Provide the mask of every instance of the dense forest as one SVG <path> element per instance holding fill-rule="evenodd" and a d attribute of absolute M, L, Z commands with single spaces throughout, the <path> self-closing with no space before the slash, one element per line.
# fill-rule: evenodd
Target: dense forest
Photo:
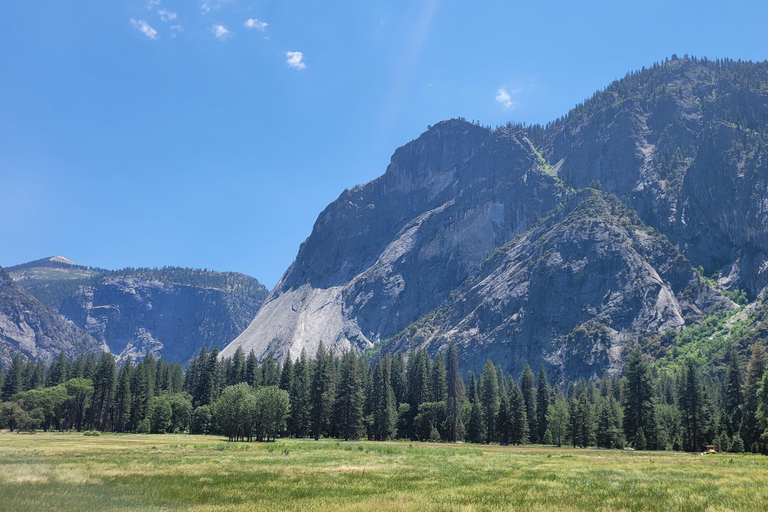
<path fill-rule="evenodd" d="M 48 365 L 15 359 L 7 372 L 0 372 L 0 427 L 16 430 L 62 430 L 152 433 L 183 432 L 226 435 L 232 440 L 269 440 L 279 436 L 378 440 L 405 439 L 435 441 L 516 444 L 532 443 L 607 448 L 698 451 L 713 443 L 719 451 L 768 452 L 768 354 L 762 341 L 752 344 L 747 362 L 741 360 L 736 349 L 730 350 L 727 370 L 721 379 L 690 358 L 672 369 L 658 369 L 636 348 L 627 357 L 623 375 L 551 385 L 543 365 L 536 374 L 527 365 L 520 376 L 507 375 L 489 360 L 481 373 L 461 376 L 455 345 L 431 359 L 425 351 L 415 351 L 406 359 L 400 354 L 381 356 L 375 364 L 352 352 L 337 357 L 321 346 L 313 359 L 304 353 L 294 362 L 288 357 L 282 367 L 269 357 L 260 365 L 255 356 L 238 350 L 232 358 L 221 359 L 216 348 L 208 354 L 203 348 L 184 373 L 181 366 L 154 359 L 151 354 L 136 364 L 129 360 L 119 367 L 110 353 L 71 360 L 61 356 Z"/>

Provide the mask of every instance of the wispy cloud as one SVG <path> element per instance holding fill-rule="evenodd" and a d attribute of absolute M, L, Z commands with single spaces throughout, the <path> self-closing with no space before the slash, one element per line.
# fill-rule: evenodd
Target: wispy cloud
<path fill-rule="evenodd" d="M 174 12 L 167 11 L 163 9 L 158 10 L 158 12 L 160 16 L 162 21 L 166 22 L 174 20 L 177 18 L 177 14 Z"/>
<path fill-rule="evenodd" d="M 304 62 L 304 57 L 302 52 L 298 52 L 286 51 L 285 54 L 287 58 L 287 62 L 288 66 L 299 70 L 306 69 L 306 65 Z"/>
<path fill-rule="evenodd" d="M 214 34 L 218 39 L 223 40 L 230 36 L 231 32 L 226 28 L 222 25 L 214 25 L 212 28 Z"/>
<path fill-rule="evenodd" d="M 504 87 L 498 89 L 495 101 L 503 106 L 504 109 L 507 110 L 513 108 L 516 104 L 516 100 L 513 99 L 512 96 L 520 93 L 522 89 L 516 89 L 509 91 Z"/>
<path fill-rule="evenodd" d="M 201 11 L 203 14 L 207 14 L 211 9 L 209 0 L 202 0 L 201 3 Z"/>
<path fill-rule="evenodd" d="M 131 17 L 130 21 L 133 27 L 140 31 L 149 38 L 155 40 L 158 38 L 157 31 L 150 26 L 146 21 L 142 20 L 136 20 Z"/>
<path fill-rule="evenodd" d="M 268 24 L 267 23 L 254 18 L 252 18 L 247 20 L 244 24 L 246 27 L 254 29 L 261 31 L 265 30 Z"/>
<path fill-rule="evenodd" d="M 170 26 L 170 30 L 173 31 L 179 31 L 179 32 L 183 31 L 183 27 L 180 25 L 172 25 L 174 26 Z M 173 38 L 174 38 L 178 35 L 174 32 L 172 32 L 170 37 Z"/>
<path fill-rule="evenodd" d="M 153 10 L 154 6 L 159 6 L 161 2 L 159 1 L 161 0 L 150 0 L 147 5 L 147 9 L 151 10 L 152 8 Z"/>

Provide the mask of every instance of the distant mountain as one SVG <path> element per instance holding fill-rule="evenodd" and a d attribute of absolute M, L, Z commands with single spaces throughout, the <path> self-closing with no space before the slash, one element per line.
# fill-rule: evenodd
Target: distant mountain
<path fill-rule="evenodd" d="M 451 337 L 461 343 L 463 369 L 480 369 L 486 355 L 506 363 L 510 372 L 527 363 L 546 362 L 552 370 L 573 378 L 620 370 L 627 348 L 644 338 L 698 323 L 710 312 L 735 306 L 723 294 L 736 295 L 741 289 L 753 300 L 768 283 L 768 69 L 768 62 L 716 61 L 674 58 L 620 79 L 548 126 L 506 125 L 493 130 L 458 119 L 437 123 L 415 140 L 396 150 L 385 174 L 370 183 L 344 192 L 320 214 L 312 233 L 251 324 L 223 353 L 230 356 L 237 347 L 279 357 L 314 351 L 321 341 L 335 350 L 404 350 L 423 345 L 433 352 L 442 349 Z M 572 210 L 584 218 L 567 220 Z"/>
<path fill-rule="evenodd" d="M 141 357 L 148 352 L 172 362 L 187 362 L 203 347 L 209 350 L 216 346 L 223 347 L 243 330 L 253 318 L 267 294 L 267 289 L 255 279 L 243 274 L 173 267 L 155 268 L 129 268 L 113 271 L 77 265 L 62 257 L 53 257 L 7 268 L 8 273 L 25 288 L 108 347 L 118 358 Z"/>
<path fill-rule="evenodd" d="M 55 311 L 42 304 L 34 297 L 11 279 L 12 278 L 0 267 L 0 360 L 6 368 L 17 353 L 31 360 L 43 360 L 49 364 L 58 353 L 63 352 L 72 358 L 85 353 L 99 352 L 107 348 L 71 322 L 65 319 Z"/>

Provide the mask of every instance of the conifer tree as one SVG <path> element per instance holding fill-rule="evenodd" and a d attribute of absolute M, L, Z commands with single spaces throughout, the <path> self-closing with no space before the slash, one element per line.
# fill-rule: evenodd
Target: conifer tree
<path fill-rule="evenodd" d="M 405 368 L 405 364 L 402 353 L 398 351 L 392 359 L 391 379 L 393 391 L 395 396 L 396 403 L 399 404 L 407 402 L 408 396 L 408 387 Z"/>
<path fill-rule="evenodd" d="M 226 385 L 234 385 L 239 383 L 244 375 L 245 359 L 242 347 L 238 346 L 230 360 L 226 373 Z"/>
<path fill-rule="evenodd" d="M 639 348 L 635 348 L 626 358 L 624 371 L 626 379 L 624 410 L 624 427 L 626 438 L 634 442 L 634 436 L 639 428 L 643 428 L 643 432 L 647 442 L 653 442 L 656 438 L 650 435 L 655 431 L 654 391 L 650 365 L 646 357 L 640 352 Z"/>
<path fill-rule="evenodd" d="M 363 432 L 363 409 L 365 398 L 363 394 L 363 383 L 358 359 L 354 352 L 350 351 L 342 356 L 340 377 L 336 392 L 335 406 L 336 410 L 335 419 L 338 435 L 346 440 L 358 440 Z"/>
<path fill-rule="evenodd" d="M 434 358 L 431 367 L 431 401 L 436 402 L 442 402 L 446 400 L 447 392 L 447 380 L 445 360 L 442 352 L 438 352 Z"/>
<path fill-rule="evenodd" d="M 291 359 L 290 352 L 286 354 L 285 360 L 283 364 L 278 387 L 283 390 L 288 391 L 290 390 L 293 377 L 294 366 Z"/>
<path fill-rule="evenodd" d="M 373 418 L 372 430 L 374 435 L 374 439 L 381 441 L 394 438 L 396 434 L 396 425 L 397 419 L 396 406 L 394 392 L 391 385 L 391 368 L 392 360 L 389 352 L 383 360 L 379 361 L 374 372 L 372 388 L 372 396 Z"/>
<path fill-rule="evenodd" d="M 332 417 L 335 393 L 335 362 L 333 357 L 325 348 L 322 342 L 318 348 L 315 360 L 311 389 L 311 427 L 313 436 L 317 441 L 322 435 L 327 435 L 330 425 L 330 421 Z"/>
<path fill-rule="evenodd" d="M 448 441 L 455 442 L 463 438 L 463 424 L 461 414 L 464 398 L 464 386 L 459 369 L 458 352 L 455 344 L 452 340 L 449 345 L 447 357 L 447 385 L 446 408 L 448 420 Z"/>
<path fill-rule="evenodd" d="M 526 416 L 528 423 L 528 429 L 531 443 L 538 443 L 538 430 L 536 410 L 537 395 L 534 385 L 535 378 L 530 366 L 526 364 L 520 376 L 520 387 L 525 401 L 526 411 Z"/>
<path fill-rule="evenodd" d="M 486 437 L 485 414 L 482 407 L 477 384 L 474 374 L 470 373 L 469 378 L 468 395 L 470 403 L 470 410 L 469 419 L 467 423 L 467 438 L 470 442 L 479 443 L 484 442 Z"/>
<path fill-rule="evenodd" d="M 549 405 L 550 390 L 544 365 L 542 362 L 537 376 L 536 395 L 536 414 L 537 438 L 538 442 L 543 442 L 544 436 L 547 429 L 547 423 L 546 418 Z"/>
<path fill-rule="evenodd" d="M 526 411 L 526 405 L 523 393 L 521 389 L 516 382 L 512 381 L 510 387 L 510 442 L 518 445 L 527 443 L 529 440 L 529 431 L 528 433 L 529 424 Z"/>
<path fill-rule="evenodd" d="M 131 359 L 128 357 L 118 374 L 114 400 L 114 413 L 113 426 L 115 431 L 120 432 L 126 432 L 130 419 L 130 408 L 132 403 L 130 385 L 132 369 Z"/>
<path fill-rule="evenodd" d="M 499 411 L 500 401 L 498 380 L 495 367 L 489 358 L 485 364 L 480 383 L 480 392 L 484 415 L 485 433 L 485 443 L 490 443 L 496 440 L 496 417 Z"/>
<path fill-rule="evenodd" d="M 290 408 L 288 429 L 290 434 L 299 438 L 307 437 L 309 434 L 309 415 L 311 375 L 305 349 L 302 349 L 301 355 L 294 366 L 294 377 L 291 383 L 291 388 L 289 392 Z"/>
<path fill-rule="evenodd" d="M 95 430 L 105 430 L 111 418 L 112 401 L 114 396 L 115 388 L 115 365 L 114 358 L 111 353 L 104 352 L 101 356 L 94 372 L 93 385 L 94 390 L 91 406 L 91 424 Z"/>
<path fill-rule="evenodd" d="M 768 357 L 763 341 L 758 341 L 752 345 L 750 359 L 747 366 L 747 372 L 744 385 L 743 394 L 744 398 L 740 434 L 746 447 L 750 450 L 752 446 L 759 442 L 760 435 L 756 421 L 757 405 L 757 394 L 764 374 L 768 365 Z"/>
<path fill-rule="evenodd" d="M 0 397 L 0 400 L 7 401 L 12 396 L 23 391 L 23 379 L 24 363 L 20 356 L 17 353 L 12 360 L 11 366 L 5 379 Z"/>
<path fill-rule="evenodd" d="M 736 348 L 732 346 L 729 352 L 729 364 L 726 376 L 725 393 L 724 402 L 725 412 L 727 416 L 727 427 L 731 435 L 739 429 L 741 422 L 741 412 L 743 404 L 742 385 L 743 387 L 743 374 L 741 362 Z"/>
<path fill-rule="evenodd" d="M 261 374 L 257 359 L 253 350 L 251 350 L 246 360 L 245 369 L 245 382 L 254 389 L 261 385 Z"/>
<path fill-rule="evenodd" d="M 277 386 L 279 383 L 279 377 L 280 375 L 278 365 L 270 353 L 263 361 L 261 367 L 262 372 L 261 385 L 266 386 Z"/>

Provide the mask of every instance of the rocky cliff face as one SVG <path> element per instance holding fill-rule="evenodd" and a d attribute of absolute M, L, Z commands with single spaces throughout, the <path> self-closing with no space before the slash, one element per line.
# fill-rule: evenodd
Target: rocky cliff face
<path fill-rule="evenodd" d="M 422 326 L 434 320 L 434 333 L 414 328 L 392 339 L 389 346 L 401 349 L 423 344 L 436 351 L 451 334 L 463 339 L 467 367 L 477 368 L 489 354 L 513 367 L 543 360 L 572 377 L 592 375 L 604 366 L 619 368 L 625 345 L 643 336 L 699 321 L 706 312 L 732 304 L 695 275 L 694 266 L 718 278 L 722 289 L 745 288 L 753 297 L 768 283 L 768 208 L 768 64 L 675 59 L 619 80 L 548 127 L 509 126 L 492 131 L 460 120 L 442 122 L 396 152 L 386 173 L 370 184 L 345 192 L 321 214 L 296 259 L 247 330 L 223 352 L 227 356 L 240 346 L 261 356 L 296 354 L 304 347 L 312 354 L 321 340 L 338 350 L 363 350 L 391 338 L 411 324 Z M 585 186 L 601 188 L 631 207 L 622 211 L 606 207 L 567 228 L 554 217 L 530 232 L 533 224 Z M 501 246 L 504 264 L 497 268 L 484 260 Z"/>
<path fill-rule="evenodd" d="M 416 140 L 396 151 L 385 175 L 367 185 L 346 191 L 319 216 L 311 236 L 301 247 L 296 261 L 277 285 L 252 323 L 222 354 L 230 356 L 238 345 L 263 357 L 267 354 L 298 356 L 303 347 L 312 354 L 322 340 L 339 350 L 362 350 L 395 333 L 438 305 L 499 245 L 530 228 L 537 218 L 543 216 L 565 197 L 566 187 L 546 170 L 535 148 L 524 135 L 491 131 L 458 119 L 440 123 Z"/>
<path fill-rule="evenodd" d="M 457 343 L 463 368 L 480 369 L 489 357 L 514 375 L 519 375 L 526 363 L 536 367 L 544 361 L 559 375 L 600 377 L 603 371 L 620 371 L 624 346 L 638 335 L 654 335 L 701 321 L 707 313 L 736 306 L 731 301 L 709 287 L 677 250 L 659 233 L 641 223 L 638 216 L 613 197 L 588 188 L 578 193 L 541 223 L 522 237 L 501 247 L 437 309 L 390 340 L 380 348 L 381 352 L 426 348 L 432 353 L 446 349 L 451 338 Z"/>
<path fill-rule="evenodd" d="M 105 346 L 120 359 L 142 357 L 149 352 L 168 361 L 186 363 L 204 346 L 208 351 L 217 346 L 221 349 L 245 329 L 258 310 L 267 290 L 254 278 L 241 274 L 171 267 L 160 269 L 126 269 L 115 271 L 79 266 L 61 257 L 54 257 L 9 268 L 9 273 L 31 292 L 47 302 L 61 314 Z"/>
<path fill-rule="evenodd" d="M 34 297 L 13 281 L 4 270 L 0 267 L 0 360 L 7 369 L 14 356 L 18 354 L 35 361 L 40 360 L 50 363 L 55 356 L 62 351 L 70 357 L 75 357 L 83 353 L 98 352 L 107 349 L 87 333 L 62 317 L 55 311 L 42 304 Z"/>
<path fill-rule="evenodd" d="M 172 362 L 187 362 L 203 347 L 210 351 L 214 346 L 222 347 L 244 330 L 258 310 L 259 303 L 221 290 L 171 284 L 139 277 L 117 278 L 105 278 L 91 286 L 83 286 L 74 294 L 61 302 L 59 312 L 104 344 L 120 359 L 142 357 L 148 352 Z"/>

